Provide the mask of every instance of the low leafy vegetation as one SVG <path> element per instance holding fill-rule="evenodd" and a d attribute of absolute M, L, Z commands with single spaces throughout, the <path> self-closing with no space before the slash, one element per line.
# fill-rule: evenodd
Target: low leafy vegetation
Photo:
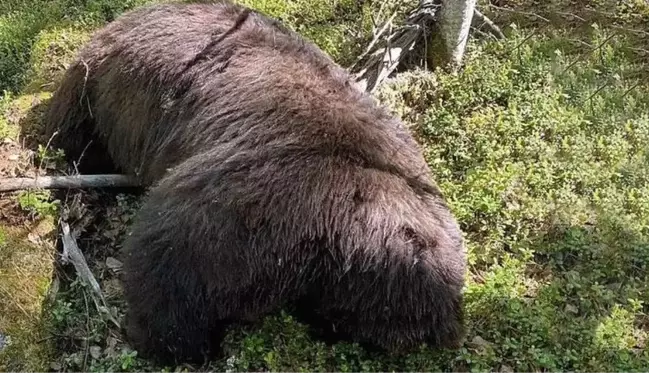
<path fill-rule="evenodd" d="M 403 72 L 381 89 L 376 96 L 409 124 L 466 234 L 471 269 L 466 290 L 466 308 L 469 333 L 465 346 L 455 351 L 433 351 L 426 348 L 402 358 L 367 352 L 356 344 L 340 343 L 330 346 L 311 338 L 307 328 L 282 311 L 251 327 L 232 330 L 225 344 L 226 358 L 212 363 L 212 369 L 234 371 L 478 371 L 489 370 L 512 371 L 643 371 L 649 364 L 649 305 L 649 147 L 649 106 L 647 61 L 640 43 L 647 40 L 643 33 L 623 31 L 649 22 L 649 9 L 643 1 L 592 2 L 593 12 L 565 8 L 572 2 L 556 0 L 544 4 L 562 14 L 545 22 L 528 14 L 537 10 L 533 1 L 508 2 L 525 13 L 501 12 L 496 20 L 507 29 L 506 41 L 471 40 L 463 71 L 457 74 L 417 71 Z M 48 97 L 38 92 L 51 90 L 63 68 L 92 29 L 147 0 L 61 0 L 34 2 L 11 0 L 0 5 L 0 89 L 11 90 L 0 101 L 0 136 L 14 138 L 26 122 L 37 121 L 41 103 L 25 97 Z M 70 270 L 45 312 L 55 354 L 30 354 L 34 340 L 18 338 L 9 361 L 16 361 L 16 352 L 35 364 L 22 366 L 40 370 L 46 360 L 51 370 L 126 371 L 184 369 L 152 366 L 128 347 L 86 298 L 87 291 Z M 301 0 L 242 0 L 247 4 L 276 16 L 317 43 L 344 65 L 353 60 L 368 39 L 372 16 L 380 6 L 369 2 L 344 1 L 315 3 Z M 138 196 L 86 195 L 84 209 L 93 211 L 94 218 L 86 221 L 82 247 L 117 316 L 124 311 L 116 274 L 120 270 L 114 259 L 138 205 Z M 11 196 L 30 219 L 52 218 L 66 205 L 35 191 Z M 61 154 L 50 150 L 34 147 L 35 159 L 59 168 Z M 0 250 L 26 250 L 17 236 L 0 235 Z M 18 120 L 14 108 L 23 106 L 28 101 L 36 115 Z M 415 2 L 391 7 L 402 12 Z M 0 269 L 7 267 L 8 259 L 0 255 Z M 564 19 L 569 10 L 580 18 Z"/>

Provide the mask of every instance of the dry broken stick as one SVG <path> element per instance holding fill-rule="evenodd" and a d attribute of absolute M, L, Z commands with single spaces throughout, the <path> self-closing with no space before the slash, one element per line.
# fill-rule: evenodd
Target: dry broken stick
<path fill-rule="evenodd" d="M 65 222 L 61 222 L 63 250 L 63 260 L 72 262 L 78 275 L 84 283 L 88 285 L 92 291 L 91 296 L 98 311 L 107 317 L 107 319 L 113 323 L 119 328 L 120 324 L 111 313 L 99 284 L 92 273 L 83 255 L 70 231 L 69 225 Z"/>
<path fill-rule="evenodd" d="M 139 186 L 137 180 L 131 176 L 118 174 L 107 174 L 103 175 L 86 175 L 64 176 L 41 176 L 34 178 L 0 178 L 0 192 L 4 192 L 29 189 L 75 189 L 94 188 L 117 187 L 135 187 Z"/>

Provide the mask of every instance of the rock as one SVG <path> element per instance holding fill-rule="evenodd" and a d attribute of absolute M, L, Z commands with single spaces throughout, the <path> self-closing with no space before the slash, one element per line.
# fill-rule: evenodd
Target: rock
<path fill-rule="evenodd" d="M 95 359 L 99 359 L 101 356 L 101 348 L 98 346 L 91 346 L 89 350 L 91 356 Z"/>
<path fill-rule="evenodd" d="M 122 266 L 123 266 L 122 262 L 113 257 L 108 257 L 106 260 L 106 266 L 110 269 L 117 272 L 117 271 L 121 270 Z"/>

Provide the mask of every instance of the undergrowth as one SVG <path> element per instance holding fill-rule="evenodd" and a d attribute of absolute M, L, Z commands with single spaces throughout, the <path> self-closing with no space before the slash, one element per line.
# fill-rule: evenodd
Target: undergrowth
<path fill-rule="evenodd" d="M 610 27 L 628 24 L 634 27 L 649 19 L 649 8 L 640 1 L 618 1 L 613 8 L 604 0 L 588 5 L 614 12 L 611 17 L 564 27 L 539 26 L 538 18 L 512 13 L 506 41 L 471 40 L 463 69 L 458 73 L 413 71 L 401 73 L 376 95 L 410 125 L 465 234 L 469 253 L 470 273 L 466 290 L 468 341 L 457 351 L 433 351 L 426 348 L 401 358 L 367 352 L 356 344 L 342 343 L 329 346 L 310 337 L 305 327 L 283 312 L 269 316 L 257 326 L 232 330 L 225 343 L 226 357 L 210 366 L 217 371 L 486 371 L 643 371 L 649 364 L 647 341 L 649 330 L 649 234 L 649 102 L 646 58 L 642 56 L 637 37 Z M 129 9 L 149 1 L 59 0 L 38 2 L 11 0 L 0 5 L 0 88 L 14 92 L 0 99 L 0 112 L 9 113 L 13 100 L 26 90 L 50 90 L 59 72 L 91 30 Z M 63 282 L 48 313 L 56 349 L 52 370 L 127 371 L 184 369 L 180 367 L 156 367 L 137 356 L 99 316 L 83 285 L 69 278 Z M 367 40 L 376 3 L 343 0 L 334 2 L 247 0 L 243 1 L 276 17 L 316 42 L 342 64 L 352 61 Z M 125 308 L 116 285 L 114 259 L 137 205 L 137 198 L 122 197 L 95 205 L 97 219 L 82 245 L 118 316 Z M 45 194 L 19 194 L 20 206 L 33 215 L 58 214 L 61 203 L 51 203 Z M 12 133 L 10 115 L 0 116 L 0 134 Z M 536 6 L 530 1 L 511 1 L 529 13 Z M 36 153 L 56 164 L 60 154 L 48 154 L 42 148 Z M 548 2 L 550 10 L 562 1 Z"/>

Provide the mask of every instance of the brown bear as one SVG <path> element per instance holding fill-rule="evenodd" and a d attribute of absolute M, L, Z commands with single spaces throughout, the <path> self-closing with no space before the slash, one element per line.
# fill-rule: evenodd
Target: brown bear
<path fill-rule="evenodd" d="M 166 361 L 196 361 L 215 356 L 227 325 L 254 321 L 275 310 L 293 305 L 356 341 L 392 351 L 407 351 L 424 343 L 434 347 L 457 347 L 464 336 L 462 296 L 466 266 L 462 234 L 414 139 L 402 123 L 366 93 L 357 89 L 351 76 L 314 45 L 267 16 L 235 4 L 220 2 L 211 4 L 158 4 L 131 11 L 99 30 L 70 67 L 51 102 L 47 120 L 48 135 L 59 132 L 53 141 L 75 160 L 86 151 L 97 162 L 87 170 L 100 173 L 110 167 L 136 175 L 151 189 L 124 245 L 124 287 L 127 304 L 126 331 L 131 344 L 143 355 Z"/>

